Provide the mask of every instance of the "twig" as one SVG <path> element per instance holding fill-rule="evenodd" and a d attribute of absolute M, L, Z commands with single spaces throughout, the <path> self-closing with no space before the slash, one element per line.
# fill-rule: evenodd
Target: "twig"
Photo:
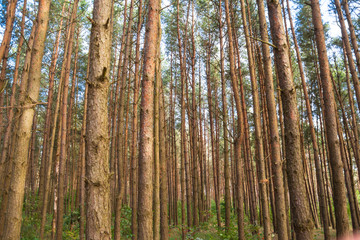
<path fill-rule="evenodd" d="M 0 109 L 4 109 L 15 108 L 22 109 L 26 108 L 30 108 L 37 105 L 45 105 L 49 103 L 47 102 L 39 102 L 37 103 L 31 104 L 23 106 L 12 106 L 0 107 Z"/>

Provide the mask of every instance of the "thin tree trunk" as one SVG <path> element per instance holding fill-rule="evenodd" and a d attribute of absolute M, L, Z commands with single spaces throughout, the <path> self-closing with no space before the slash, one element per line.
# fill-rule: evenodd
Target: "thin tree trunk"
<path fill-rule="evenodd" d="M 85 140 L 86 128 L 87 112 L 88 90 L 88 83 L 85 83 L 84 102 L 84 111 L 82 127 L 81 132 L 80 149 L 81 147 L 80 164 L 80 179 L 79 177 L 80 185 L 79 183 L 80 189 L 79 188 L 80 194 L 80 207 L 79 232 L 79 236 L 80 240 L 83 240 L 85 237 L 85 226 L 86 218 L 85 199 L 85 174 L 86 162 L 85 164 L 86 156 L 85 148 L 86 146 Z M 89 73 L 89 69 L 90 65 L 88 64 L 87 74 L 86 76 L 88 79 Z"/>
<path fill-rule="evenodd" d="M 13 26 L 15 18 L 15 14 L 17 2 L 17 0 L 9 0 L 6 11 L 7 14 L 6 19 L 5 30 L 3 34 L 3 38 L 0 47 L 0 63 L 2 62 L 4 58 L 6 58 L 7 53 L 9 50 L 10 43 L 13 30 Z M 6 86 L 6 82 L 1 80 L 0 85 L 0 94 L 3 95 L 4 89 Z"/>
<path fill-rule="evenodd" d="M 324 111 L 326 119 L 326 132 L 329 154 L 329 158 L 331 165 L 334 189 L 333 187 L 333 195 L 335 211 L 337 236 L 339 237 L 350 232 L 347 210 L 347 205 L 343 170 L 343 166 L 341 161 L 339 141 L 337 134 L 336 127 L 335 102 L 332 83 L 330 77 L 330 71 L 326 48 L 320 8 L 318 0 L 311 0 L 312 12 L 312 19 L 315 29 L 316 40 L 319 60 L 321 81 L 323 91 L 324 105 Z"/>
<path fill-rule="evenodd" d="M 342 0 L 342 4 L 345 11 L 348 24 L 350 32 L 350 37 L 353 49 L 355 54 L 358 72 L 360 72 L 360 54 L 359 50 L 356 36 L 354 27 L 352 21 L 350 13 L 348 4 L 348 0 Z M 356 91 L 357 102 L 360 103 L 360 98 L 359 94 L 360 90 L 359 82 L 355 82 L 353 83 Z M 345 32 L 343 33 L 346 33 L 346 29 L 345 27 Z M 343 27 L 341 27 L 342 29 L 343 32 Z M 360 104 L 359 103 L 359 108 L 360 108 Z M 349 53 L 348 56 L 350 56 Z"/>
<path fill-rule="evenodd" d="M 73 6 L 72 12 L 70 20 L 70 25 L 67 52 L 65 56 L 64 61 L 66 61 L 64 78 L 63 83 L 64 83 L 61 110 L 61 116 L 60 121 L 62 121 L 61 135 L 60 142 L 61 140 L 60 159 L 59 169 L 58 192 L 58 212 L 56 224 L 56 239 L 61 240 L 62 236 L 64 208 L 65 188 L 65 180 L 67 156 L 67 143 L 68 139 L 67 132 L 68 127 L 67 124 L 67 118 L 68 114 L 67 110 L 68 106 L 68 94 L 71 62 L 71 59 L 73 47 L 75 28 L 75 21 L 77 14 L 77 8 L 79 0 L 75 0 Z"/>
<path fill-rule="evenodd" d="M 120 79 L 122 75 L 122 67 L 125 44 L 125 40 L 126 34 L 122 34 L 121 43 L 120 54 L 119 52 L 118 68 L 116 82 L 116 88 L 115 95 L 113 116 L 112 123 L 112 139 L 111 143 L 110 162 L 110 168 L 112 169 L 114 176 L 111 180 L 111 184 L 110 188 L 111 194 L 111 207 L 115 209 L 115 213 L 116 211 L 117 186 L 116 159 L 118 158 L 117 153 L 117 149 L 116 144 L 118 141 L 118 118 L 117 120 L 119 107 L 117 105 L 121 96 L 122 96 L 120 92 L 122 89 L 122 83 Z M 126 31 L 127 9 L 127 0 L 125 0 L 124 7 L 123 21 L 123 25 L 122 32 L 125 33 Z M 119 221 L 115 221 L 115 225 L 116 223 Z"/>
<path fill-rule="evenodd" d="M 220 200 L 218 192 L 217 177 L 217 175 L 215 169 L 215 147 L 214 124 L 213 115 L 214 111 L 214 107 L 212 101 L 213 101 L 211 83 L 211 66 L 210 62 L 211 52 L 211 36 L 209 31 L 209 39 L 207 45 L 207 50 L 206 71 L 207 90 L 207 94 L 209 113 L 210 129 L 211 151 L 211 156 L 213 168 L 214 190 L 215 200 L 216 210 L 217 224 L 219 228 L 221 226 L 220 205 Z"/>
<path fill-rule="evenodd" d="M 186 131 L 185 126 L 185 107 L 186 109 L 185 100 L 185 91 L 186 71 L 185 66 L 186 68 L 185 53 L 183 57 L 183 50 L 182 48 L 186 49 L 186 45 L 182 46 L 180 34 L 180 29 L 179 16 L 180 12 L 179 5 L 179 0 L 177 2 L 177 31 L 178 43 L 179 53 L 180 65 L 181 77 L 180 75 L 181 83 L 181 191 L 182 213 L 182 238 L 185 239 L 185 232 L 186 234 L 185 225 L 185 188 L 187 188 L 185 182 L 186 169 L 187 155 L 188 154 L 187 149 Z M 191 226 L 191 218 L 189 214 L 190 206 L 191 205 L 187 204 L 188 216 L 187 226 Z M 190 5 L 188 6 L 187 15 L 185 29 L 185 38 L 186 40 L 187 25 L 189 10 Z M 187 196 L 188 198 L 188 193 Z"/>
<path fill-rule="evenodd" d="M 227 120 L 227 107 L 226 88 L 226 84 L 224 64 L 224 47 L 223 43 L 222 22 L 221 17 L 222 19 L 222 7 L 221 0 L 219 0 L 219 24 L 220 56 L 221 76 L 222 98 L 222 111 L 223 129 L 224 147 L 223 145 L 224 163 L 224 170 L 225 192 L 225 231 L 228 232 L 230 227 L 230 213 L 231 215 L 230 208 L 231 208 L 230 203 L 231 198 L 230 191 L 230 173 L 228 145 Z"/>
<path fill-rule="evenodd" d="M 243 115 L 240 97 L 238 87 L 237 79 L 235 69 L 235 62 L 233 53 L 234 53 L 232 26 L 230 18 L 229 1 L 225 0 L 225 4 L 226 22 L 228 28 L 229 50 L 230 73 L 232 86 L 236 105 L 237 115 L 237 135 L 235 138 L 235 146 L 234 146 L 236 166 L 237 184 L 236 183 L 237 195 L 237 201 L 238 201 L 236 210 L 237 214 L 238 232 L 238 239 L 241 240 L 245 239 L 244 224 L 244 220 L 243 197 L 241 184 L 243 179 L 242 166 L 243 162 L 241 158 L 241 146 L 243 139 L 243 125 L 242 121 Z"/>
<path fill-rule="evenodd" d="M 132 218 L 131 227 L 133 236 L 132 239 L 137 240 L 137 231 L 138 227 L 137 222 L 137 214 L 138 194 L 137 190 L 138 182 L 138 172 L 137 165 L 138 167 L 137 146 L 138 122 L 138 111 L 139 85 L 140 53 L 140 37 L 142 25 L 142 0 L 140 0 L 139 3 L 138 13 L 137 34 L 136 44 L 135 63 L 134 91 L 133 104 L 133 109 L 132 132 L 133 130 L 132 137 L 131 162 L 131 171 L 132 179 L 131 183 L 132 189 L 131 193 L 132 197 L 131 196 L 132 203 L 131 201 L 132 211 Z"/>
<path fill-rule="evenodd" d="M 285 201 L 283 177 L 279 131 L 276 112 L 276 105 L 274 93 L 272 67 L 270 55 L 270 50 L 267 44 L 263 43 L 262 48 L 264 67 L 266 94 L 267 107 L 268 113 L 270 136 L 271 149 L 272 171 L 274 178 L 274 183 L 276 187 L 274 187 L 276 208 L 276 216 L 278 239 L 287 239 L 287 229 Z M 262 212 L 264 224 L 264 239 L 270 239 L 271 237 L 270 221 L 267 197 L 266 186 L 265 171 L 264 160 L 259 159 L 260 185 L 262 208 Z M 260 25 L 261 37 L 264 42 L 268 42 L 267 24 L 266 22 L 264 5 L 263 0 L 257 0 Z"/>
<path fill-rule="evenodd" d="M 161 63 L 159 63 L 157 74 L 159 83 L 159 132 L 160 130 L 159 137 L 159 154 L 160 160 L 159 158 L 160 178 L 160 239 L 165 240 L 169 239 L 168 213 L 168 187 L 167 164 L 168 158 L 166 150 L 166 136 L 167 130 L 166 132 L 165 108 L 163 88 L 161 76 Z M 161 31 L 160 24 L 159 25 L 159 32 Z M 158 47 L 160 52 L 160 43 Z M 161 39 L 158 39 L 159 44 Z M 160 58 L 160 54 L 159 54 L 158 58 Z"/>
<path fill-rule="evenodd" d="M 118 187 L 116 200 L 115 219 L 115 234 L 114 238 L 117 240 L 121 239 L 120 228 L 121 214 L 122 204 L 124 199 L 125 193 L 126 181 L 124 167 L 126 166 L 125 153 L 126 149 L 124 149 L 125 141 L 123 134 L 124 130 L 124 103 L 125 99 L 126 79 L 128 73 L 127 69 L 129 62 L 129 57 L 131 47 L 130 42 L 132 34 L 132 26 L 133 22 L 132 18 L 133 12 L 133 5 L 135 1 L 131 0 L 129 18 L 126 35 L 126 39 L 123 65 L 122 69 L 121 74 L 117 79 L 121 85 L 119 100 L 118 121 L 117 131 L 118 137 L 118 149 L 117 147 L 118 155 L 117 157 L 118 161 Z"/>
<path fill-rule="evenodd" d="M 191 51 L 190 56 L 191 54 L 192 82 L 192 93 L 191 120 L 192 140 L 193 144 L 192 151 L 192 159 L 193 165 L 192 170 L 193 184 L 192 182 L 193 188 L 193 224 L 196 228 L 199 224 L 199 214 L 198 216 L 199 208 L 199 195 L 198 172 L 198 158 L 197 154 L 198 148 L 198 139 L 197 116 L 196 97 L 195 90 L 196 92 L 195 85 L 195 62 L 196 54 L 194 32 L 195 23 L 194 18 L 194 2 L 192 2 L 192 13 L 191 36 Z"/>

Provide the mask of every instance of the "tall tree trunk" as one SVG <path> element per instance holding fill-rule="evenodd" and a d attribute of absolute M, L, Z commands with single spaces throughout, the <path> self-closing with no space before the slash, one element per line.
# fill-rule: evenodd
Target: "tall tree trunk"
<path fill-rule="evenodd" d="M 158 79 L 159 83 L 158 82 L 159 100 L 159 159 L 160 181 L 160 239 L 165 240 L 169 239 L 168 213 L 168 182 L 167 169 L 168 155 L 166 151 L 166 133 L 167 133 L 166 129 L 165 108 L 163 86 L 161 76 L 160 48 L 160 40 L 161 36 L 160 35 L 158 40 L 159 44 L 158 47 L 159 54 L 158 52 L 159 64 L 157 74 Z M 159 34 L 161 31 L 161 25 L 159 22 Z"/>
<path fill-rule="evenodd" d="M 75 211 L 76 188 L 76 172 L 75 168 L 78 163 L 78 159 L 75 157 L 75 153 L 76 149 L 75 144 L 77 119 L 76 118 L 73 125 L 73 117 L 74 119 L 73 113 L 74 111 L 74 116 L 77 112 L 77 108 L 78 104 L 77 105 L 78 97 L 77 99 L 78 89 L 77 91 L 78 85 L 78 80 L 77 75 L 78 69 L 77 65 L 79 53 L 79 41 L 80 29 L 81 28 L 77 27 L 77 36 L 76 41 L 74 61 L 72 77 L 72 83 L 70 97 L 70 103 L 68 107 L 68 125 L 67 123 L 69 139 L 68 144 L 68 155 L 70 155 L 71 162 L 69 162 L 69 167 L 70 171 L 69 182 L 69 208 L 70 212 Z"/>
<path fill-rule="evenodd" d="M 223 129 L 224 147 L 223 151 L 224 157 L 224 163 L 225 197 L 225 229 L 228 233 L 230 226 L 230 213 L 231 215 L 230 208 L 231 208 L 230 203 L 231 198 L 230 191 L 230 173 L 228 145 L 227 120 L 227 107 L 226 88 L 226 84 L 224 64 L 224 52 L 223 41 L 222 24 L 223 26 L 222 19 L 222 7 L 221 0 L 219 0 L 219 23 L 220 57 L 221 76 L 222 98 L 222 111 Z"/>
<path fill-rule="evenodd" d="M 85 236 L 85 224 L 86 220 L 85 201 L 85 174 L 86 162 L 85 164 L 86 156 L 85 148 L 86 146 L 85 140 L 86 128 L 87 111 L 88 91 L 88 83 L 85 83 L 84 100 L 84 112 L 81 132 L 80 149 L 80 154 L 81 152 L 79 164 L 80 163 L 81 164 L 79 168 L 80 168 L 80 175 L 79 180 L 80 182 L 78 191 L 80 191 L 80 210 L 79 231 L 79 238 L 80 240 L 84 240 Z M 89 75 L 89 69 L 90 65 L 88 63 L 87 73 L 86 77 L 90 76 Z"/>
<path fill-rule="evenodd" d="M 303 66 L 294 27 L 290 10 L 289 0 L 287 0 L 287 7 L 291 29 L 292 34 L 296 52 L 297 59 L 303 91 L 306 104 L 306 109 L 308 118 L 308 122 L 310 127 L 311 137 L 313 148 L 314 159 L 316 170 L 317 187 L 318 191 L 319 199 L 320 212 L 323 225 L 324 233 L 324 239 L 330 239 L 329 224 L 328 219 L 327 208 L 327 204 L 325 196 L 324 182 L 322 174 L 320 158 L 319 157 L 319 150 L 317 142 L 315 130 L 312 115 L 312 110 L 309 97 L 308 95 Z"/>
<path fill-rule="evenodd" d="M 140 0 L 139 3 L 138 14 L 137 33 L 136 42 L 135 65 L 134 87 L 133 104 L 133 110 L 132 131 L 133 131 L 132 135 L 131 158 L 131 173 L 132 179 L 131 184 L 132 188 L 131 193 L 132 218 L 131 227 L 133 236 L 132 239 L 137 240 L 137 231 L 138 227 L 137 222 L 137 215 L 138 193 L 137 189 L 138 179 L 138 172 L 137 165 L 138 167 L 137 146 L 138 122 L 138 109 L 139 87 L 140 53 L 140 42 L 142 23 L 142 0 Z"/>
<path fill-rule="evenodd" d="M 299 120 L 299 115 L 297 109 L 296 91 L 294 86 L 292 73 L 289 56 L 289 47 L 286 38 L 284 29 L 279 1 L 268 1 L 268 8 L 272 37 L 275 47 L 274 49 L 275 61 L 281 92 L 282 104 L 284 112 L 285 134 L 285 149 L 287 173 L 287 177 L 290 195 L 290 201 L 292 221 L 294 225 L 294 229 L 298 240 L 312 239 L 313 222 L 311 215 L 309 203 L 307 199 L 304 178 L 304 172 L 301 155 Z"/>
<path fill-rule="evenodd" d="M 108 165 L 109 139 L 108 133 L 107 104 L 108 96 L 111 49 L 111 18 L 112 0 L 94 0 L 94 5 L 91 34 L 90 39 L 89 67 L 87 112 L 86 121 L 86 169 L 87 209 L 86 234 L 88 239 L 111 239 L 111 218 L 110 195 L 110 175 Z"/>
<path fill-rule="evenodd" d="M 66 61 L 64 78 L 63 83 L 64 83 L 63 90 L 61 110 L 61 116 L 60 120 L 62 123 L 60 142 L 61 141 L 60 157 L 58 187 L 58 211 L 56 225 L 56 240 L 62 240 L 64 207 L 65 189 L 66 161 L 67 163 L 67 140 L 68 142 L 67 129 L 71 126 L 67 126 L 68 106 L 69 79 L 70 77 L 71 59 L 74 39 L 75 29 L 75 21 L 77 14 L 77 9 L 79 0 L 75 0 L 73 6 L 72 12 L 70 20 L 70 28 L 69 30 L 67 52 L 65 56 L 64 61 Z"/>
<path fill-rule="evenodd" d="M 125 45 L 123 67 L 122 65 L 121 75 L 118 76 L 117 80 L 120 85 L 119 105 L 117 125 L 118 143 L 117 141 L 118 146 L 117 149 L 118 153 L 117 157 L 118 163 L 118 185 L 116 201 L 115 218 L 115 234 L 114 239 L 119 240 L 121 237 L 120 228 L 121 214 L 122 204 L 124 199 L 125 193 L 125 189 L 126 181 L 124 168 L 126 165 L 125 153 L 126 149 L 124 149 L 125 142 L 123 133 L 124 131 L 124 108 L 126 84 L 127 70 L 129 62 L 129 57 L 131 47 L 130 42 L 132 34 L 132 26 L 133 22 L 132 18 L 134 1 L 131 0 L 128 25 L 126 32 L 126 40 Z M 121 66 L 119 63 L 119 68 Z M 120 74 L 120 70 L 118 73 Z"/>
<path fill-rule="evenodd" d="M 180 69 L 181 75 L 180 73 L 181 85 L 181 145 L 181 185 L 182 219 L 182 238 L 185 239 L 185 190 L 185 186 L 186 164 L 188 160 L 187 143 L 186 137 L 185 118 L 185 107 L 186 109 L 185 100 L 185 92 L 186 72 L 185 50 L 183 54 L 183 47 L 186 49 L 186 45 L 182 46 L 182 43 L 180 35 L 180 28 L 179 17 L 180 13 L 179 0 L 177 0 L 177 33 L 179 53 Z M 188 218 L 187 225 L 190 226 L 191 224 L 191 218 L 189 213 L 191 205 L 187 204 L 187 209 L 188 213 L 187 220 Z M 189 15 L 189 9 L 190 5 L 188 6 L 187 15 L 185 29 L 185 40 L 186 38 L 188 17 Z M 188 193 L 187 196 L 188 199 Z"/>
<path fill-rule="evenodd" d="M 255 72 L 254 58 L 252 45 L 250 41 L 251 27 L 251 22 L 248 27 L 246 15 L 246 8 L 244 0 L 241 0 L 241 11 L 243 26 L 244 33 L 246 37 L 246 45 L 249 64 L 250 76 L 252 92 L 253 103 L 254 113 L 255 137 L 256 151 L 256 158 L 259 165 L 259 174 L 264 174 L 259 176 L 259 182 L 261 186 L 262 190 L 265 190 L 266 185 L 264 166 L 264 154 L 263 141 L 261 129 L 261 124 L 260 105 L 259 98 L 258 85 Z M 254 208 L 251 203 L 250 208 L 250 213 L 251 219 L 255 219 L 255 215 L 253 210 Z M 251 177 L 251 172 L 249 172 L 249 179 L 250 183 L 252 182 Z M 261 194 L 266 196 L 265 191 L 261 191 Z M 250 199 L 253 198 L 250 194 Z M 251 16 L 248 16 L 250 20 Z M 249 192 L 251 193 L 251 188 Z M 262 214 L 266 214 L 265 212 Z"/>
<path fill-rule="evenodd" d="M 154 101 L 154 154 L 153 177 L 153 235 L 153 240 L 160 240 L 160 164 L 159 166 L 160 160 L 160 140 L 159 133 L 160 135 L 159 126 L 160 123 L 159 118 L 159 96 L 161 76 L 160 55 L 161 27 L 160 28 L 161 23 L 159 21 L 158 33 L 159 35 L 157 41 L 156 55 L 155 76 Z"/>
<path fill-rule="evenodd" d="M 221 225 L 220 205 L 220 201 L 218 188 L 217 183 L 217 176 L 215 168 L 215 151 L 216 145 L 215 147 L 214 125 L 213 115 L 214 113 L 214 107 L 212 101 L 213 101 L 211 83 L 211 65 L 210 61 L 211 55 L 211 36 L 209 31 L 209 39 L 207 45 L 206 67 L 206 71 L 207 91 L 208 107 L 209 111 L 210 131 L 211 151 L 211 155 L 213 170 L 214 191 L 215 199 L 216 210 L 217 224 L 219 228 Z"/>
<path fill-rule="evenodd" d="M 43 143 L 43 147 L 41 159 L 40 173 L 39 192 L 39 200 L 42 201 L 44 197 L 44 191 L 46 171 L 47 166 L 49 157 L 48 155 L 49 149 L 49 139 L 51 131 L 51 122 L 53 97 L 54 87 L 54 81 L 56 66 L 58 58 L 59 52 L 60 36 L 61 38 L 62 29 L 63 17 L 61 17 L 59 25 L 59 31 L 56 38 L 54 45 L 51 62 L 49 70 L 49 88 L 48 92 L 47 105 L 45 121 Z M 64 14 L 65 8 L 65 2 L 62 8 L 62 15 Z"/>
<path fill-rule="evenodd" d="M 119 148 L 115 146 L 118 141 L 118 118 L 117 120 L 118 115 L 118 111 L 120 106 L 117 106 L 120 99 L 122 95 L 119 93 L 123 90 L 122 86 L 122 82 L 120 81 L 122 74 L 122 69 L 123 58 L 125 46 L 126 34 L 123 34 L 126 32 L 127 8 L 127 0 L 125 0 L 124 7 L 123 22 L 121 44 L 118 63 L 118 68 L 116 82 L 116 89 L 115 93 L 113 117 L 112 122 L 112 139 L 111 143 L 110 162 L 110 168 L 112 169 L 114 176 L 111 180 L 111 184 L 110 188 L 111 192 L 111 207 L 115 209 L 115 213 L 116 211 L 117 185 L 117 183 L 116 162 L 118 155 L 116 150 L 119 150 Z M 119 221 L 115 221 L 115 225 L 116 223 Z"/>
<path fill-rule="evenodd" d="M 243 180 L 243 176 L 242 169 L 243 162 L 241 158 L 241 147 L 243 139 L 243 125 L 242 121 L 243 115 L 241 102 L 240 98 L 238 84 L 235 69 L 235 65 L 233 39 L 232 26 L 230 18 L 229 1 L 225 0 L 225 4 L 226 22 L 228 30 L 229 48 L 229 52 L 230 72 L 231 80 L 235 101 L 237 113 L 237 136 L 235 136 L 235 144 L 234 148 L 236 165 L 236 169 L 237 181 L 236 185 L 237 193 L 237 207 L 236 211 L 237 213 L 238 235 L 238 239 L 241 240 L 245 239 L 244 225 L 244 221 L 243 194 L 241 185 Z"/>
<path fill-rule="evenodd" d="M 196 56 L 194 32 L 195 23 L 194 18 L 194 2 L 192 2 L 192 13 L 191 36 L 191 69 L 192 95 L 191 118 L 191 126 L 193 147 L 192 148 L 192 162 L 193 164 L 192 168 L 193 182 L 192 181 L 193 189 L 193 224 L 196 228 L 199 223 L 199 217 L 198 213 L 199 209 L 199 195 L 198 172 L 198 158 L 197 154 L 198 148 L 198 141 L 197 114 L 196 100 L 195 77 L 195 67 L 196 69 L 195 62 Z"/>
<path fill-rule="evenodd" d="M 333 184 L 333 195 L 336 220 L 336 233 L 338 237 L 346 234 L 350 231 L 349 226 L 349 221 L 347 211 L 347 206 L 343 167 L 341 160 L 339 140 L 337 134 L 335 107 L 335 100 L 330 75 L 330 71 L 326 47 L 319 2 L 318 0 L 311 0 L 312 12 L 312 19 L 315 30 L 316 41 L 318 53 L 320 68 L 321 84 L 322 84 L 324 104 L 324 112 L 326 119 L 326 125 L 325 123 L 327 141 L 329 148 L 329 158 L 331 165 Z"/>
<path fill-rule="evenodd" d="M 41 68 L 44 51 L 46 33 L 48 24 L 50 5 L 51 0 L 39 0 L 39 9 L 37 17 L 37 22 L 32 54 L 29 72 L 29 80 L 27 86 L 27 98 L 25 98 L 19 104 L 23 107 L 19 110 L 21 111 L 18 128 L 15 132 L 14 137 L 16 139 L 14 149 L 15 149 L 14 156 L 12 160 L 13 167 L 7 206 L 2 206 L 7 208 L 5 216 L 4 231 L 2 235 L 2 239 L 19 239 L 20 235 L 22 214 L 22 208 L 24 196 L 24 192 L 26 173 L 28 161 L 28 150 L 35 109 L 39 95 L 41 75 Z"/>
<path fill-rule="evenodd" d="M 154 121 L 153 116 L 154 85 L 155 69 L 157 43 L 159 35 L 158 31 L 160 8 L 160 0 L 149 0 L 147 21 L 146 26 L 144 54 L 144 60 L 142 86 L 140 122 L 139 170 L 138 207 L 138 239 L 143 240 L 153 238 L 152 209 L 152 197 L 153 189 L 152 182 L 153 178 L 152 174 L 153 160 L 153 146 L 154 142 L 153 138 L 154 134 L 153 125 Z"/>
<path fill-rule="evenodd" d="M 283 177 L 279 131 L 277 119 L 275 98 L 274 93 L 272 67 L 269 47 L 265 42 L 269 41 L 267 30 L 267 25 L 265 15 L 264 3 L 263 0 L 257 0 L 261 35 L 263 41 L 262 48 L 264 67 L 266 94 L 267 107 L 268 113 L 270 136 L 271 149 L 272 171 L 274 178 L 275 190 L 276 218 L 278 239 L 287 239 L 287 227 L 286 217 L 287 215 L 285 205 L 285 195 Z M 261 200 L 262 212 L 264 224 L 264 239 L 270 239 L 271 235 L 269 211 L 266 188 L 267 178 L 266 180 L 264 161 L 263 159 L 259 159 L 259 165 L 260 179 L 259 179 L 261 195 L 260 194 Z"/>
<path fill-rule="evenodd" d="M 17 53 L 16 57 L 15 66 L 13 81 L 12 85 L 10 101 L 9 106 L 10 107 L 8 115 L 8 123 L 5 132 L 3 140 L 3 146 L 1 154 L 0 165 L 0 172 L 1 176 L 5 176 L 3 175 L 4 165 L 5 163 L 8 158 L 8 152 L 11 135 L 11 131 L 13 128 L 14 113 L 15 113 L 14 109 L 16 97 L 16 87 L 18 83 L 18 76 L 19 68 L 21 53 L 21 49 L 24 42 L 24 37 L 23 37 L 25 25 L 26 9 L 27 4 L 27 0 L 24 0 L 21 25 L 20 35 L 20 39 L 18 45 Z M 0 189 L 2 188 L 3 184 L 4 177 L 2 177 L 0 181 Z"/>

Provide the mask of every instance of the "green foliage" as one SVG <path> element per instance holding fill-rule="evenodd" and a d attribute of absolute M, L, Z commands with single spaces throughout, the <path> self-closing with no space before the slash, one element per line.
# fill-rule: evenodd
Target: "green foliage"
<path fill-rule="evenodd" d="M 132 213 L 132 209 L 128 205 L 124 205 L 122 208 L 121 215 L 121 233 L 124 238 L 129 239 L 132 237 L 131 224 Z"/>
<path fill-rule="evenodd" d="M 209 215 L 210 217 L 208 221 L 199 225 L 197 228 L 189 228 L 187 232 L 186 239 L 197 240 L 233 240 L 238 239 L 238 234 L 237 217 L 233 208 L 231 209 L 230 228 L 226 231 L 224 226 L 225 208 L 225 202 L 223 201 L 220 202 L 221 215 L 222 219 L 222 225 L 220 228 L 217 226 L 216 211 L 216 206 L 214 201 L 211 201 L 211 207 Z M 262 235 L 261 231 L 260 226 L 251 224 L 245 215 L 245 223 L 244 227 L 246 239 L 254 240 L 258 239 L 262 239 Z M 181 226 L 174 226 L 170 228 L 170 239 L 181 239 Z M 178 207 L 178 213 L 181 217 L 181 207 Z M 178 206 L 182 206 L 179 203 Z"/>
<path fill-rule="evenodd" d="M 39 209 L 39 200 L 37 194 L 27 194 L 24 201 L 23 214 L 23 218 L 21 232 L 21 239 L 26 240 L 34 240 L 39 239 L 40 232 L 41 216 L 41 212 Z M 64 216 L 63 239 L 68 240 L 79 239 L 79 221 L 80 215 L 78 209 L 71 212 L 67 212 Z M 50 238 L 52 229 L 51 225 L 53 216 L 52 214 L 48 214 L 47 217 L 45 229 L 45 238 Z"/>
<path fill-rule="evenodd" d="M 38 230 L 40 226 L 40 218 L 38 208 L 38 195 L 28 194 L 25 198 L 23 208 L 23 214 L 22 219 L 23 219 L 21 231 L 21 239 L 27 240 L 38 239 L 39 233 L 38 235 Z"/>
<path fill-rule="evenodd" d="M 24 203 L 23 214 L 23 219 L 21 233 L 21 239 L 26 240 L 32 240 L 39 239 L 40 231 L 41 215 L 39 209 L 39 200 L 37 195 L 28 194 L 25 199 Z M 65 213 L 64 217 L 63 236 L 63 240 L 72 240 L 79 239 L 79 229 L 80 213 L 78 208 L 72 211 Z M 132 209 L 127 205 L 122 206 L 121 219 L 121 234 L 124 239 L 131 239 L 132 235 L 131 227 L 131 223 Z M 47 217 L 45 229 L 45 239 L 51 238 L 52 224 L 52 214 L 48 214 Z"/>

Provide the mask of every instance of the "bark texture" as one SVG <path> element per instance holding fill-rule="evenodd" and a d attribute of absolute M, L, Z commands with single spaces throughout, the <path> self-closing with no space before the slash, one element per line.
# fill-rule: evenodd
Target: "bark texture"
<path fill-rule="evenodd" d="M 153 177 L 153 157 L 154 131 L 153 127 L 154 121 L 153 117 L 154 111 L 153 105 L 154 101 L 154 84 L 157 47 L 159 18 L 160 10 L 160 0 L 149 0 L 148 7 L 148 13 L 146 27 L 145 37 L 144 58 L 142 88 L 140 118 L 140 130 L 139 163 L 139 176 L 138 199 L 138 239 L 143 240 L 152 239 L 153 235 L 153 224 L 152 201 L 153 187 L 152 183 Z"/>
<path fill-rule="evenodd" d="M 28 82 L 27 85 L 27 97 L 22 100 L 19 105 L 24 107 L 18 110 L 21 111 L 18 128 L 15 132 L 13 137 L 15 138 L 14 155 L 12 160 L 12 174 L 10 184 L 10 189 L 8 199 L 8 203 L 6 207 L 4 230 L 2 237 L 2 239 L 20 239 L 21 221 L 26 174 L 28 162 L 28 150 L 35 109 L 39 95 L 40 86 L 42 61 L 44 50 L 45 40 L 48 23 L 50 6 L 50 0 L 41 0 L 39 3 L 39 9 L 37 17 L 37 22 L 32 51 Z"/>
<path fill-rule="evenodd" d="M 289 47 L 286 39 L 281 12 L 280 3 L 278 0 L 268 0 L 268 9 L 270 22 L 270 26 L 273 42 L 276 47 L 274 49 L 275 61 L 279 82 L 279 86 L 281 90 L 281 95 L 284 119 L 285 131 L 285 151 L 288 186 L 290 195 L 290 203 L 292 220 L 297 240 L 313 239 L 313 235 L 312 231 L 314 226 L 306 193 L 304 177 L 304 170 L 301 155 L 300 133 L 299 124 L 299 118 L 296 95 L 296 90 L 294 85 L 289 54 Z"/>
<path fill-rule="evenodd" d="M 109 83 L 111 39 L 111 18 L 112 0 L 94 0 L 94 5 L 90 43 L 89 70 L 88 85 L 86 127 L 86 192 L 87 193 L 86 232 L 87 239 L 111 239 L 111 220 L 110 197 L 110 176 L 108 164 L 109 145 L 108 122 L 108 108 L 107 104 Z"/>

